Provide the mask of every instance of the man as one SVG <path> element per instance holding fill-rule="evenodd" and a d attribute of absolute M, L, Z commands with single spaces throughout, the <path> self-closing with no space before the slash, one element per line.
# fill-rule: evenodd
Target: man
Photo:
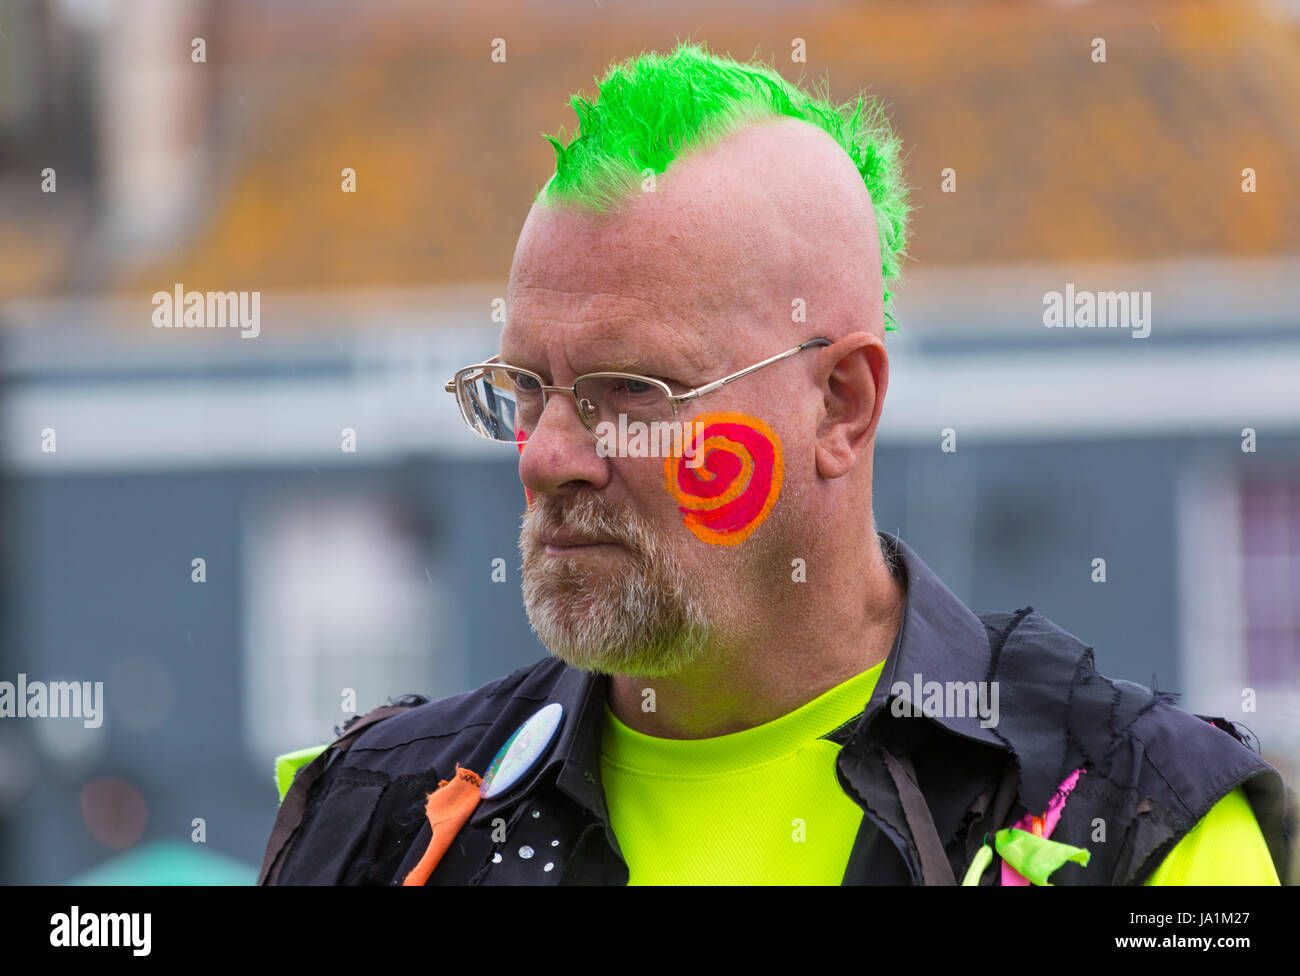
<path fill-rule="evenodd" d="M 554 139 L 558 168 L 528 215 L 513 260 L 499 357 L 461 370 L 449 385 L 474 432 L 517 447 L 528 502 L 520 541 L 528 618 L 552 656 L 465 696 L 371 712 L 299 773 L 283 804 L 263 865 L 264 883 L 842 883 L 989 884 L 1276 883 L 1289 867 L 1286 796 L 1279 774 L 1220 726 L 1177 709 L 1164 696 L 1095 673 L 1090 650 L 1032 610 L 975 616 L 896 537 L 875 532 L 871 507 L 873 448 L 888 385 L 888 283 L 899 274 L 907 209 L 895 138 L 874 106 L 836 107 L 785 82 L 774 72 L 682 46 L 667 58 L 649 54 L 610 71 L 594 104 L 575 99 L 581 132 L 568 146 Z M 673 434 L 669 451 L 655 452 L 655 432 Z"/>

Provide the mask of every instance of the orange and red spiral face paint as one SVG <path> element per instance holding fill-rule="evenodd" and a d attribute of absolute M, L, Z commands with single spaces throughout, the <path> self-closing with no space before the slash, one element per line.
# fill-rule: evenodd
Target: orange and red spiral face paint
<path fill-rule="evenodd" d="M 780 438 L 769 426 L 757 418 L 733 411 L 702 414 L 690 424 L 694 450 L 664 459 L 667 489 L 678 502 L 687 528 L 704 542 L 721 545 L 735 545 L 745 540 L 765 520 L 778 498 L 783 476 L 783 458 Z M 687 465 L 686 453 L 704 458 L 697 468 Z"/>

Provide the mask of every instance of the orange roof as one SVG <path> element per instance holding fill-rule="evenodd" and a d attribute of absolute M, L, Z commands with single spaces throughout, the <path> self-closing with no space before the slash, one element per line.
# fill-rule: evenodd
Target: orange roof
<path fill-rule="evenodd" d="M 213 98 L 261 112 L 225 135 L 207 217 L 174 256 L 121 284 L 151 291 L 160 280 L 202 289 L 423 286 L 466 281 L 505 281 L 516 236 L 534 192 L 550 174 L 553 152 L 539 133 L 574 128 L 569 92 L 587 89 L 610 61 L 689 37 L 737 57 L 766 56 L 789 78 L 829 76 L 834 96 L 847 99 L 863 86 L 886 101 L 905 146 L 915 208 L 908 268 L 976 262 L 1132 260 L 1192 255 L 1250 256 L 1300 251 L 1300 35 L 1294 23 L 1241 0 L 1056 4 L 1025 2 L 767 5 L 729 0 L 700 11 L 651 5 L 497 3 L 485 11 L 403 8 L 401 15 L 361 14 L 352 33 L 336 24 L 318 36 L 282 12 L 275 24 L 256 19 L 256 6 L 235 6 L 219 47 L 238 62 L 215 61 Z M 807 40 L 808 64 L 790 64 L 788 43 L 795 36 Z M 340 192 L 342 168 L 357 170 L 358 193 Z M 505 63 L 491 61 L 489 44 L 499 35 L 508 43 Z M 939 192 L 944 167 L 956 170 L 957 193 Z M 1242 168 L 1257 172 L 1258 192 L 1241 192 Z M 1106 63 L 1090 60 L 1092 38 L 1106 40 Z"/>

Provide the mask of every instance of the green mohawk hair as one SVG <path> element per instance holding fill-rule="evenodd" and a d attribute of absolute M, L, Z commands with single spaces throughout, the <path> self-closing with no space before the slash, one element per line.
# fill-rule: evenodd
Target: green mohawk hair
<path fill-rule="evenodd" d="M 902 176 L 899 138 L 892 132 L 879 102 L 860 93 L 855 100 L 838 105 L 828 99 L 825 87 L 813 95 L 786 81 L 772 68 L 759 64 L 744 64 L 709 53 L 703 45 L 681 44 L 668 56 L 650 52 L 611 67 L 598 84 L 598 96 L 594 103 L 575 93 L 570 102 L 579 120 L 578 134 L 566 146 L 559 137 L 545 136 L 556 152 L 556 172 L 536 197 L 545 206 L 575 206 L 598 213 L 610 212 L 640 189 L 645 169 L 660 175 L 682 153 L 712 144 L 756 122 L 779 116 L 798 118 L 822 128 L 846 151 L 859 171 L 873 203 L 880 245 L 886 330 L 898 328 L 891 311 L 890 282 L 899 278 L 906 245 L 908 192 Z"/>

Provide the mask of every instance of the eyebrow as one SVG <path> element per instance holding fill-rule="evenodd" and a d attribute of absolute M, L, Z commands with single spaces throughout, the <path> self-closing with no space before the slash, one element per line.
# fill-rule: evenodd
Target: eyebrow
<path fill-rule="evenodd" d="M 598 362 L 590 369 L 583 371 L 587 373 L 595 372 L 622 371 L 630 370 L 641 365 L 642 360 L 636 357 L 632 357 L 627 359 L 602 361 Z M 506 361 L 506 365 L 516 365 L 518 364 Z M 503 359 L 502 354 L 498 351 L 498 359 Z"/>
<path fill-rule="evenodd" d="M 642 357 L 633 356 L 621 359 L 600 360 L 582 370 L 582 374 L 601 372 L 613 372 L 630 371 L 649 376 L 663 376 L 671 374 L 679 384 L 688 387 L 704 382 L 704 372 L 695 366 L 694 357 L 687 355 L 674 365 L 658 360 L 649 365 Z M 499 345 L 497 359 L 505 364 L 529 368 L 536 372 L 544 373 L 547 371 L 526 366 L 522 362 L 506 360 Z M 657 368 L 657 372 L 650 371 Z M 694 373 L 694 379 L 690 378 Z"/>
<path fill-rule="evenodd" d="M 595 372 L 606 371 L 619 371 L 628 370 L 641 364 L 641 360 L 635 357 L 629 359 L 614 361 L 607 361 L 599 363 Z"/>

